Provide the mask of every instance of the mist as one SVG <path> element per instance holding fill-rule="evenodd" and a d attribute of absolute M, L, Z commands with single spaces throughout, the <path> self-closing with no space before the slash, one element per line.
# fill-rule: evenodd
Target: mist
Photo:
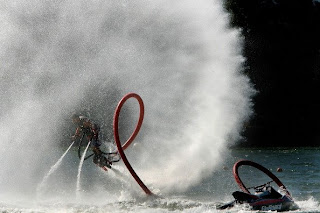
<path fill-rule="evenodd" d="M 73 129 L 70 118 L 72 112 L 82 112 L 101 125 L 104 142 L 113 141 L 112 124 L 113 114 L 118 101 L 127 93 L 134 92 L 140 95 L 145 105 L 145 118 L 140 132 L 133 145 L 126 150 L 127 157 L 146 184 L 164 193 L 183 191 L 199 183 L 205 178 L 211 175 L 223 160 L 228 146 L 236 142 L 241 136 L 242 125 L 251 115 L 251 98 L 254 93 L 249 80 L 242 72 L 243 62 L 240 31 L 229 27 L 228 16 L 224 11 L 220 1 L 210 0 L 194 1 L 190 0 L 172 1 L 84 1 L 80 0 L 40 1 L 1 1 L 0 6 L 0 55 L 1 59 L 0 70 L 0 145 L 0 180 L 1 196 L 7 197 L 11 194 L 25 195 L 36 191 L 37 186 L 50 168 L 65 151 L 60 144 L 69 144 Z M 78 163 L 76 153 L 72 151 L 61 165 L 59 176 L 52 174 L 50 182 L 72 191 L 75 187 L 75 179 Z M 126 140 L 131 133 L 138 116 L 138 104 L 133 100 L 129 100 L 125 105 L 120 122 L 121 140 Z M 86 184 L 95 185 L 94 181 L 87 181 Z M 90 161 L 83 170 L 89 166 L 94 166 Z"/>

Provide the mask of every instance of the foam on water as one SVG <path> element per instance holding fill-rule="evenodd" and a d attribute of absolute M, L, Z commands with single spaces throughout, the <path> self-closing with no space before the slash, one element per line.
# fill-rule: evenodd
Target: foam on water
<path fill-rule="evenodd" d="M 216 210 L 217 203 L 211 202 L 203 202 L 195 201 L 179 198 L 173 198 L 169 199 L 163 199 L 139 201 L 125 201 L 95 206 L 89 205 L 79 205 L 69 204 L 68 206 L 57 204 L 49 206 L 43 205 L 39 206 L 35 206 L 32 208 L 21 208 L 13 207 L 9 205 L 4 207 L 0 207 L 0 210 L 7 212 L 75 212 L 108 212 L 110 211 L 118 213 L 133 212 L 149 212 L 153 213 L 176 212 L 188 212 L 192 213 L 197 212 L 202 213 L 206 213 L 227 212 L 234 213 L 238 212 L 247 213 L 258 212 L 256 211 L 252 211 L 247 208 L 243 206 L 237 206 L 231 209 L 220 211 L 222 210 Z M 298 202 L 301 207 L 301 209 L 294 211 L 288 211 L 288 213 L 293 212 L 298 213 L 315 212 L 319 212 L 319 203 L 311 198 L 306 201 Z"/>
<path fill-rule="evenodd" d="M 318 202 L 315 198 L 311 197 L 307 200 L 301 201 L 296 201 L 299 207 L 301 212 L 319 212 L 320 208 L 319 201 Z"/>

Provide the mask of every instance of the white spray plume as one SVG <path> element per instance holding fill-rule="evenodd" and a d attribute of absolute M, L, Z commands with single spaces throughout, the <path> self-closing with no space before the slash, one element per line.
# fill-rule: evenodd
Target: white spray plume
<path fill-rule="evenodd" d="M 138 145 L 127 150 L 128 159 L 133 161 L 133 165 L 145 183 L 164 191 L 184 190 L 211 174 L 223 158 L 223 153 L 229 143 L 233 143 L 238 138 L 242 123 L 247 119 L 251 112 L 250 98 L 253 92 L 248 79 L 242 72 L 241 41 L 238 30 L 229 28 L 228 15 L 224 12 L 220 0 L 182 0 L 96 1 L 72 0 L 50 1 L 28 0 L 8 1 L 0 2 L 0 56 L 1 60 L 0 69 L 0 146 L 0 187 L 5 191 L 33 191 L 55 161 L 59 158 L 59 154 L 54 154 L 49 150 L 61 148 L 61 143 L 68 143 L 67 132 L 72 129 L 69 125 L 71 113 L 78 110 L 86 111 L 99 123 L 110 139 L 112 135 L 112 116 L 118 101 L 128 92 L 135 92 L 141 96 L 145 104 L 145 117 L 142 129 L 135 142 Z M 135 123 L 137 108 L 132 107 L 128 113 L 129 117 L 121 120 L 123 126 L 130 126 Z M 128 103 L 126 107 L 137 105 Z M 132 127 L 128 127 L 129 134 Z"/>

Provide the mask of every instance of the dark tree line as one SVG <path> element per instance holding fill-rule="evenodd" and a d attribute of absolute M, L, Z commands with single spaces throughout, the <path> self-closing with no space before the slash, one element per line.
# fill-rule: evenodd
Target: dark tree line
<path fill-rule="evenodd" d="M 244 133 L 245 139 L 241 144 L 245 146 L 320 146 L 320 1 L 304 0 L 224 0 L 225 8 L 230 15 L 232 27 L 240 28 L 244 39 L 244 55 L 246 59 L 245 72 L 250 78 L 255 88 L 258 92 L 253 99 L 255 115 L 246 127 Z"/>

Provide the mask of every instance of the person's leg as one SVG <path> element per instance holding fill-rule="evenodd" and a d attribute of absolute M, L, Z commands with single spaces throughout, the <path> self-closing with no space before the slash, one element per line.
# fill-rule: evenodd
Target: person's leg
<path fill-rule="evenodd" d="M 99 164 L 99 159 L 98 155 L 94 154 L 93 159 L 93 163 L 97 164 L 98 166 Z"/>
<path fill-rule="evenodd" d="M 96 164 L 101 167 L 105 166 L 109 168 L 111 168 L 111 164 L 107 159 L 106 157 L 102 155 L 102 151 L 100 150 L 99 146 L 97 146 L 93 147 L 94 156 L 93 161 Z"/>

